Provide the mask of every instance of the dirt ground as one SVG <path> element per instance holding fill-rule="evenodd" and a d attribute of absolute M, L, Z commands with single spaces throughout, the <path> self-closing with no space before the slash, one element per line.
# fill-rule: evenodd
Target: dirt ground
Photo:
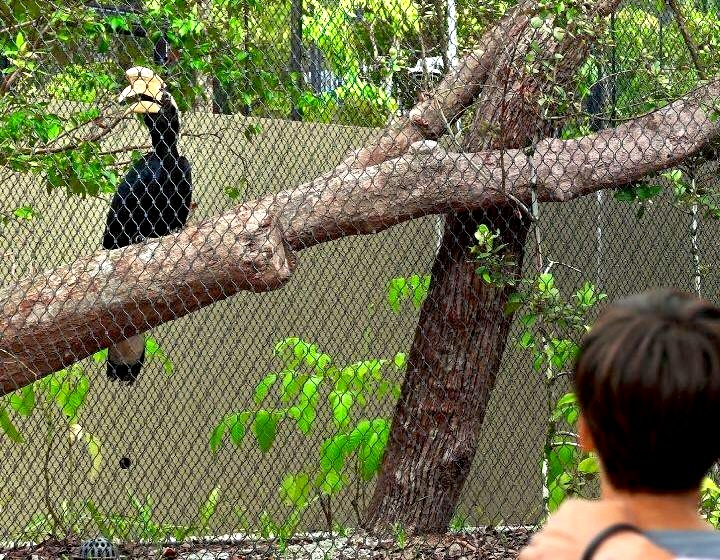
<path fill-rule="evenodd" d="M 516 558 L 519 551 L 529 540 L 531 533 L 526 529 L 502 529 L 484 528 L 443 535 L 412 538 L 400 543 L 396 539 L 380 540 L 374 537 L 358 534 L 347 537 L 327 534 L 316 534 L 290 541 L 284 551 L 279 550 L 277 543 L 269 540 L 243 538 L 224 541 L 195 542 L 162 546 L 134 545 L 118 545 L 119 558 L 145 560 L 370 560 L 432 560 L 445 559 L 468 560 L 472 559 L 503 560 Z M 72 559 L 80 558 L 80 541 L 65 541 L 49 540 L 36 546 L 19 548 L 0 552 L 0 560 L 27 560 Z"/>

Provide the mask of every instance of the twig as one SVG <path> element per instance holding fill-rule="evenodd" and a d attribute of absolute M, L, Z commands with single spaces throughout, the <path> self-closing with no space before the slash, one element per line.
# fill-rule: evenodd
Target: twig
<path fill-rule="evenodd" d="M 565 267 L 569 269 L 573 270 L 582 274 L 583 272 L 582 270 L 571 265 L 558 261 L 556 261 L 550 260 L 547 266 L 544 271 L 545 274 L 549 273 L 552 268 L 557 264 Z"/>
<path fill-rule="evenodd" d="M 687 23 L 677 2 L 677 0 L 666 0 L 668 6 L 674 14 L 677 24 L 689 53 L 691 59 L 701 80 L 707 79 L 707 75 L 702 66 L 699 57 L 697 46 L 687 27 Z"/>
<path fill-rule="evenodd" d="M 126 116 L 122 113 L 117 116 L 107 125 L 99 131 L 89 136 L 64 145 L 52 147 L 62 136 L 66 136 L 72 132 L 89 123 L 84 123 L 78 127 L 62 134 L 57 138 L 42 148 L 28 148 L 16 150 L 18 152 L 27 155 L 50 155 L 70 150 L 77 148 L 80 143 L 85 142 L 97 142 L 109 134 Z"/>
<path fill-rule="evenodd" d="M 536 134 L 533 138 L 533 143 L 531 147 L 528 151 L 528 161 L 531 171 L 531 208 L 534 221 L 534 233 L 536 248 L 536 265 L 539 272 L 543 267 L 543 259 L 541 239 L 541 233 L 539 223 L 539 208 L 537 192 L 537 170 L 535 164 L 535 159 L 533 156 L 536 149 L 538 140 Z"/>
<path fill-rule="evenodd" d="M 332 518 L 332 512 L 330 502 L 330 496 L 319 495 L 319 501 L 325 517 L 328 529 L 328 531 L 332 532 L 333 519 Z"/>
<path fill-rule="evenodd" d="M 143 144 L 141 145 L 125 146 L 125 147 L 108 150 L 99 152 L 99 155 L 113 155 L 119 153 L 124 153 L 130 151 L 139 150 L 143 150 L 151 148 L 153 146 L 150 144 Z"/>

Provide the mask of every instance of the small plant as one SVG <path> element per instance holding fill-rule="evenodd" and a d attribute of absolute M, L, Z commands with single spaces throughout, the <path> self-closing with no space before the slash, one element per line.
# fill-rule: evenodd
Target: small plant
<path fill-rule="evenodd" d="M 557 381 L 567 376 L 566 368 L 577 356 L 581 337 L 589 330 L 588 315 L 595 306 L 607 297 L 588 281 L 567 300 L 556 286 L 554 275 L 550 271 L 555 263 L 551 262 L 550 266 L 535 279 L 522 278 L 513 284 L 517 286 L 517 291 L 509 296 L 505 309 L 506 314 L 518 313 L 522 331 L 518 338 L 518 345 L 532 354 L 534 370 L 543 373 L 549 398 L 546 438 L 542 459 L 543 491 L 547 511 L 554 511 L 567 495 L 578 494 L 587 482 L 593 478 L 599 470 L 595 457 L 581 452 L 574 429 L 579 413 L 575 396 L 569 392 L 556 401 L 551 400 Z M 478 271 L 486 282 L 497 285 L 498 276 L 491 274 L 486 266 Z M 492 261 L 492 253 L 485 252 L 486 257 Z"/>
<path fill-rule="evenodd" d="M 126 515 L 115 512 L 104 514 L 90 500 L 83 506 L 102 535 L 109 540 L 118 539 L 125 542 L 132 541 L 139 541 L 151 543 L 157 543 L 172 538 L 182 542 L 192 535 L 202 536 L 207 534 L 209 527 L 209 523 L 216 511 L 220 495 L 220 488 L 214 487 L 198 511 L 197 523 L 191 526 L 182 526 L 156 522 L 153 517 L 153 499 L 148 495 L 142 500 L 138 499 L 132 492 L 128 491 L 128 496 L 132 511 L 131 515 Z"/>
<path fill-rule="evenodd" d="M 477 244 L 470 248 L 470 253 L 478 263 L 476 273 L 488 284 L 499 287 L 516 284 L 513 272 L 516 264 L 504 251 L 508 244 L 500 242 L 501 236 L 499 230 L 493 232 L 486 224 L 480 224 L 474 234 Z"/>
<path fill-rule="evenodd" d="M 399 523 L 395 523 L 392 527 L 393 531 L 394 542 L 397 548 L 402 549 L 406 548 L 407 544 L 407 534 L 403 525 Z"/>
<path fill-rule="evenodd" d="M 267 511 L 263 511 L 260 516 L 260 534 L 263 539 L 276 539 L 278 546 L 278 550 L 283 554 L 286 550 L 289 542 L 295 533 L 305 507 L 292 510 L 290 514 L 281 522 L 275 521 Z"/>
<path fill-rule="evenodd" d="M 422 276 L 415 274 L 408 277 L 400 277 L 394 278 L 389 282 L 387 292 L 387 299 L 391 309 L 397 314 L 400 310 L 400 306 L 403 301 L 410 301 L 416 310 L 420 308 L 428 293 L 430 284 L 430 275 L 424 275 Z"/>
<path fill-rule="evenodd" d="M 460 512 L 456 512 L 450 522 L 449 527 L 451 532 L 459 533 L 465 531 L 468 527 L 468 516 L 465 514 Z"/>
<path fill-rule="evenodd" d="M 318 462 L 299 472 L 287 473 L 280 482 L 277 492 L 291 513 L 283 523 L 266 516 L 260 522 L 279 539 L 299 522 L 300 518 L 311 503 L 320 502 L 330 530 L 333 526 L 330 501 L 347 486 L 349 465 L 362 482 L 370 481 L 379 469 L 389 434 L 389 421 L 384 418 L 364 418 L 360 415 L 372 398 L 398 398 L 400 385 L 385 376 L 387 368 L 398 372 L 405 366 L 405 356 L 399 353 L 391 360 L 375 358 L 342 366 L 315 345 L 297 338 L 286 338 L 275 345 L 275 355 L 281 360 L 279 369 L 266 375 L 256 386 L 254 398 L 257 407 L 228 414 L 213 429 L 209 439 L 210 450 L 215 453 L 228 441 L 237 448 L 242 445 L 248 433 L 252 434 L 261 452 L 270 453 L 281 423 L 291 421 L 303 436 L 311 434 L 323 410 L 335 426 L 335 433 L 321 443 Z M 277 406 L 265 407 L 264 403 L 272 396 Z"/>

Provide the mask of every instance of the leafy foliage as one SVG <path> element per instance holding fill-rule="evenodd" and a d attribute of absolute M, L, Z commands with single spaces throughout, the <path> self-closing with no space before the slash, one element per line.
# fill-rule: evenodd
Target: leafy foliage
<path fill-rule="evenodd" d="M 99 476 L 103 461 L 102 445 L 98 436 L 87 431 L 79 422 L 81 411 L 85 407 L 90 387 L 90 382 L 85 368 L 79 364 L 75 364 L 70 367 L 45 377 L 10 394 L 0 400 L 0 431 L 16 444 L 25 444 L 25 439 L 17 425 L 22 419 L 31 417 L 38 407 L 43 413 L 51 434 L 59 424 L 66 431 L 72 443 L 83 446 L 90 462 L 87 471 L 88 480 L 93 481 Z M 167 375 L 171 375 L 173 371 L 172 363 L 155 339 L 148 337 L 146 341 L 146 354 L 148 358 L 160 360 Z M 107 358 L 107 349 L 93 354 L 93 360 L 99 364 L 104 364 Z"/>
<path fill-rule="evenodd" d="M 399 277 L 391 279 L 388 285 L 387 294 L 387 300 L 392 310 L 397 314 L 400 310 L 402 301 L 410 301 L 415 309 L 419 309 L 427 296 L 430 285 L 430 275 L 424 275 L 422 276 L 415 274 L 408 277 Z"/>
<path fill-rule="evenodd" d="M 499 230 L 492 232 L 486 224 L 480 224 L 474 234 L 477 244 L 470 248 L 470 252 L 478 263 L 476 272 L 486 283 L 497 286 L 512 285 L 516 282 L 512 274 L 516 263 L 508 255 L 506 251 L 507 244 L 502 242 Z"/>
<path fill-rule="evenodd" d="M 80 535 L 84 533 L 90 523 L 94 524 L 102 535 L 110 540 L 118 540 L 126 542 L 135 542 L 162 543 L 172 538 L 181 541 L 195 535 L 202 536 L 207 534 L 210 522 L 216 512 L 221 494 L 220 487 L 214 487 L 199 508 L 196 522 L 189 526 L 180 526 L 156 521 L 154 510 L 154 501 L 150 496 L 140 499 L 131 491 L 127 491 L 129 513 L 112 512 L 104 513 L 92 500 L 76 505 L 64 500 L 59 507 L 58 515 L 61 527 L 54 527 L 54 520 L 42 513 L 36 513 L 18 538 L 33 541 L 52 535 L 59 537 L 65 535 L 57 530 L 68 531 L 72 534 Z"/>
<path fill-rule="evenodd" d="M 588 316 L 595 306 L 607 297 L 588 281 L 568 299 L 564 298 L 556 284 L 554 275 L 544 271 L 534 282 L 521 281 L 522 290 L 510 296 L 505 312 L 519 312 L 519 321 L 523 328 L 518 340 L 518 345 L 531 353 L 535 371 L 542 371 L 550 395 L 559 380 L 567 375 L 567 369 L 578 355 L 580 339 L 589 329 Z M 543 471 L 546 493 L 545 498 L 548 511 L 554 511 L 567 495 L 579 494 L 584 485 L 598 473 L 595 457 L 582 453 L 574 430 L 579 413 L 576 396 L 569 392 L 560 397 L 550 409 L 543 458 Z"/>
<path fill-rule="evenodd" d="M 252 433 L 261 452 L 266 454 L 271 452 L 281 425 L 291 423 L 304 436 L 309 436 L 320 421 L 331 423 L 335 432 L 321 443 L 317 463 L 299 472 L 287 473 L 278 486 L 279 496 L 292 511 L 283 523 L 275 522 L 268 513 L 260 520 L 266 531 L 281 539 L 297 525 L 303 513 L 311 503 L 338 495 L 349 484 L 348 467 L 362 480 L 369 481 L 378 473 L 389 435 L 389 421 L 383 418 L 363 418 L 362 413 L 370 400 L 399 395 L 399 385 L 385 376 L 385 369 L 400 371 L 405 365 L 404 355 L 398 354 L 392 360 L 374 359 L 343 365 L 311 343 L 292 336 L 278 342 L 273 349 L 281 367 L 262 378 L 255 388 L 254 401 L 258 408 L 228 414 L 212 430 L 209 440 L 210 450 L 216 454 L 228 440 L 235 448 L 242 445 L 248 432 Z M 264 404 L 272 398 L 278 406 L 269 408 Z"/>

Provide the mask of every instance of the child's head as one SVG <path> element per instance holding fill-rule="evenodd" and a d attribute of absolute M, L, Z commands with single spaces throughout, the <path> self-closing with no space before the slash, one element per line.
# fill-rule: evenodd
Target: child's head
<path fill-rule="evenodd" d="M 603 465 L 604 474 L 615 489 L 635 492 L 674 493 L 696 490 L 705 473 L 720 456 L 720 438 L 717 431 L 720 418 L 720 309 L 702 300 L 674 291 L 653 291 L 627 298 L 608 307 L 583 342 L 575 368 L 575 385 L 585 425 Z"/>

